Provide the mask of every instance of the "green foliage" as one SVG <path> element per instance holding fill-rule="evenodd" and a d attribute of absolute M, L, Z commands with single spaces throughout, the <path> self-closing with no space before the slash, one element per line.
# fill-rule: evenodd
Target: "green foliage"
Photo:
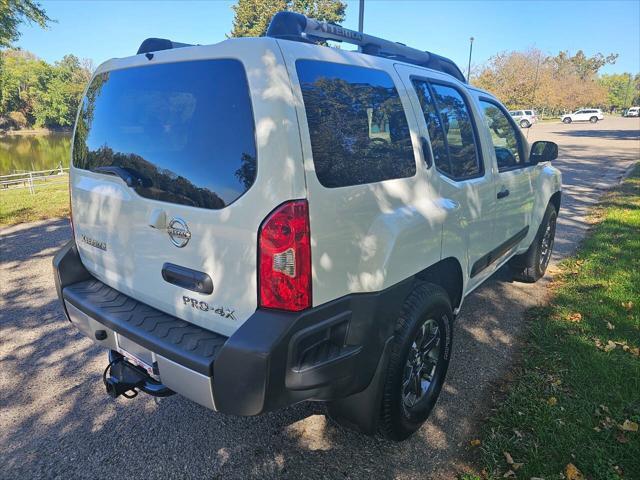
<path fill-rule="evenodd" d="M 17 27 L 24 22 L 34 22 L 44 28 L 52 21 L 38 3 L 31 0 L 0 0 L 0 48 L 5 47 L 10 47 L 13 42 L 17 41 L 20 35 Z"/>
<path fill-rule="evenodd" d="M 609 105 L 619 109 L 623 109 L 633 105 L 638 105 L 640 98 L 640 74 L 635 75 L 635 79 L 630 73 L 624 73 L 622 74 L 610 74 L 600 76 L 599 83 L 608 91 L 608 96 L 607 100 Z"/>
<path fill-rule="evenodd" d="M 40 127 L 65 127 L 73 124 L 83 89 L 91 76 L 91 64 L 87 61 L 82 61 L 73 55 L 67 55 L 61 60 L 51 65 L 24 51 L 10 49 L 2 52 L 2 68 L 0 72 L 0 118 L 7 116 L 11 112 L 20 112 L 26 120 L 26 125 Z"/>
<path fill-rule="evenodd" d="M 275 13 L 285 10 L 295 11 L 316 19 L 334 22 L 339 22 L 343 20 L 345 15 L 346 4 L 339 0 L 238 0 L 237 4 L 232 7 L 234 11 L 233 29 L 229 36 L 234 37 L 257 37 L 265 34 L 270 20 Z"/>

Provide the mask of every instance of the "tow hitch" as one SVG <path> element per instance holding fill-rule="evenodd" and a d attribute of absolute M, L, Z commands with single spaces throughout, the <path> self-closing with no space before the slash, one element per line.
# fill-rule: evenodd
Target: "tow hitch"
<path fill-rule="evenodd" d="M 151 395 L 159 397 L 166 397 L 176 393 L 154 379 L 141 369 L 127 362 L 123 356 L 114 351 L 109 351 L 109 363 L 105 369 L 103 375 L 103 382 L 107 392 L 112 398 L 116 398 L 121 395 L 129 399 L 133 398 L 137 395 L 139 390 Z"/>

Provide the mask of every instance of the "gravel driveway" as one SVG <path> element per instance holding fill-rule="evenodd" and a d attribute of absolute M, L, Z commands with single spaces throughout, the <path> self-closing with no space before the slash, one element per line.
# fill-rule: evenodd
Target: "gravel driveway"
<path fill-rule="evenodd" d="M 429 422 L 411 439 L 399 445 L 347 431 L 326 420 L 320 404 L 303 404 L 257 418 L 237 418 L 214 413 L 178 396 L 159 400 L 143 394 L 134 400 L 107 398 L 100 377 L 107 355 L 78 333 L 63 317 L 55 292 L 51 271 L 51 255 L 71 237 L 66 219 L 20 225 L 0 230 L 0 478 L 6 478 L 299 478 L 449 478 L 469 467 L 469 440 L 476 436 L 479 424 L 486 415 L 496 383 L 506 375 L 518 350 L 518 339 L 523 331 L 525 309 L 544 301 L 546 281 L 533 285 L 510 283 L 508 272 L 502 271 L 467 299 L 456 326 L 453 360 L 443 394 Z M 556 245 L 556 258 L 572 253 L 588 227 L 584 216 L 606 188 L 618 182 L 624 171 L 640 158 L 640 120 L 615 118 L 596 124 L 538 124 L 528 131 L 529 140 L 550 139 L 561 145 L 560 158 L 555 164 L 564 172 L 564 195 Z"/>

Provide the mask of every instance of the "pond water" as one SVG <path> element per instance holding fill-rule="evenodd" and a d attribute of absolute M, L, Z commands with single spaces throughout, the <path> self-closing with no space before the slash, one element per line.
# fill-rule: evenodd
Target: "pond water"
<path fill-rule="evenodd" d="M 0 136 L 0 175 L 4 175 L 29 171 L 37 171 L 57 168 L 60 164 L 65 168 L 69 166 L 70 156 L 70 133 L 51 133 L 43 135 L 10 135 Z"/>

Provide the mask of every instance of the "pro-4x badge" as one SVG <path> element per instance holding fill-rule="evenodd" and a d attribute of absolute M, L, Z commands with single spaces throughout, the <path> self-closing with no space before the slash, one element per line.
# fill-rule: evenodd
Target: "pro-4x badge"
<path fill-rule="evenodd" d="M 167 228 L 167 232 L 169 236 L 172 243 L 179 248 L 181 248 L 187 245 L 191 237 L 191 233 L 185 221 L 179 218 L 173 218 L 170 222 Z"/>

